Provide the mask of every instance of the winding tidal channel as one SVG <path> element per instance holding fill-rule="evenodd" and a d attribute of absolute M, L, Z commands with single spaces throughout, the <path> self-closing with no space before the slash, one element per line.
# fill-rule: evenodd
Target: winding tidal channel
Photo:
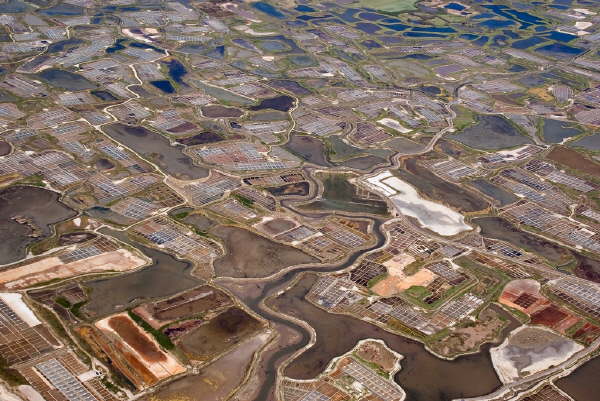
<path fill-rule="evenodd" d="M 299 268 L 257 287 L 256 283 L 237 283 L 236 295 L 240 296 L 247 306 L 267 320 L 287 327 L 300 334 L 300 340 L 269 355 L 263 365 L 268 367 L 263 385 L 255 400 L 262 401 L 273 399 L 277 376 L 277 365 L 310 343 L 311 335 L 307 329 L 283 316 L 288 315 L 307 323 L 316 331 L 316 342 L 290 363 L 285 370 L 286 376 L 297 379 L 310 379 L 320 374 L 331 359 L 351 350 L 360 339 L 373 338 L 384 340 L 388 346 L 404 356 L 402 367 L 394 379 L 407 391 L 408 401 L 438 401 L 489 394 L 501 385 L 494 371 L 488 351 L 489 345 L 482 347 L 482 352 L 448 361 L 438 358 L 426 350 L 422 344 L 414 340 L 390 333 L 378 327 L 352 317 L 327 313 L 306 301 L 305 296 L 317 278 L 316 273 L 334 272 L 350 267 L 363 253 L 382 247 L 386 240 L 381 228 L 383 221 L 366 216 L 362 218 L 372 220 L 376 243 L 368 249 L 355 252 L 344 263 L 336 265 L 318 265 Z M 288 290 L 282 293 L 280 291 L 291 286 Z M 247 285 L 248 291 L 243 290 Z"/>

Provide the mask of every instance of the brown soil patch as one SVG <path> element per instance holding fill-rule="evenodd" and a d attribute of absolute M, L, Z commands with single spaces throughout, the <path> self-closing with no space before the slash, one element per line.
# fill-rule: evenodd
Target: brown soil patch
<path fill-rule="evenodd" d="M 290 220 L 281 218 L 277 218 L 263 223 L 262 227 L 267 234 L 276 235 L 289 230 L 295 227 L 296 223 Z"/>
<path fill-rule="evenodd" d="M 573 339 L 588 345 L 592 343 L 596 338 L 600 337 L 600 327 L 598 327 L 589 323 L 585 323 L 583 327 L 582 327 L 573 335 Z"/>
<path fill-rule="evenodd" d="M 451 357 L 463 353 L 475 350 L 481 345 L 487 342 L 493 342 L 498 341 L 502 331 L 506 324 L 495 310 L 489 308 L 480 313 L 477 322 L 466 326 L 457 328 L 448 335 L 429 345 L 432 350 L 441 355 Z"/>
<path fill-rule="evenodd" d="M 562 146 L 557 146 L 547 155 L 547 159 L 555 161 L 570 168 L 595 176 L 600 176 L 600 164 L 589 159 L 583 154 L 572 149 Z"/>
<path fill-rule="evenodd" d="M 531 315 L 531 322 L 534 324 L 538 324 L 547 326 L 552 327 L 564 319 L 569 315 L 553 305 L 551 305 Z"/>
<path fill-rule="evenodd" d="M 202 113 L 205 117 L 214 118 L 230 118 L 228 117 L 235 118 L 240 117 L 245 113 L 241 110 L 233 107 L 229 107 L 218 105 L 208 105 L 201 107 Z"/>
<path fill-rule="evenodd" d="M 208 360 L 220 354 L 262 328 L 262 323 L 243 310 L 238 308 L 232 308 L 217 316 L 197 329 L 183 337 L 180 344 L 182 349 L 191 359 L 200 360 Z"/>
<path fill-rule="evenodd" d="M 379 342 L 369 341 L 361 344 L 356 353 L 361 359 L 377 364 L 385 370 L 390 371 L 394 369 L 397 357 L 393 353 L 388 350 Z"/>
<path fill-rule="evenodd" d="M 149 362 L 157 362 L 166 361 L 166 357 L 148 337 L 134 324 L 132 320 L 124 316 L 120 315 L 109 319 L 108 324 L 123 340 L 141 355 Z"/>
<path fill-rule="evenodd" d="M 175 133 L 184 133 L 197 128 L 198 127 L 194 124 L 190 122 L 185 122 L 173 128 L 167 130 L 168 132 Z"/>

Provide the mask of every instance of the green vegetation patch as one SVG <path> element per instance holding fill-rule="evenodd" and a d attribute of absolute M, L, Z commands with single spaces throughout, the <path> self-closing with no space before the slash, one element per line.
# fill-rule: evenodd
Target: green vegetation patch
<path fill-rule="evenodd" d="M 128 314 L 132 320 L 133 320 L 148 333 L 151 334 L 162 347 L 168 350 L 174 349 L 175 345 L 171 341 L 168 336 L 159 330 L 154 329 L 152 326 L 141 317 L 130 310 L 128 310 Z"/>
<path fill-rule="evenodd" d="M 380 275 L 375 277 L 368 281 L 367 286 L 368 288 L 372 288 L 373 287 L 378 283 L 387 277 L 389 275 L 386 273 Z"/>
<path fill-rule="evenodd" d="M 411 297 L 421 300 L 433 294 L 429 291 L 426 287 L 420 286 L 412 286 L 406 290 L 405 294 Z"/>
<path fill-rule="evenodd" d="M 415 5 L 418 0 L 361 0 L 360 3 L 361 6 L 370 8 L 385 12 L 393 13 L 411 11 L 416 9 Z"/>
<path fill-rule="evenodd" d="M 250 208 L 253 206 L 254 202 L 254 201 L 243 196 L 238 194 L 233 194 L 233 197 L 237 200 L 243 205 Z"/>

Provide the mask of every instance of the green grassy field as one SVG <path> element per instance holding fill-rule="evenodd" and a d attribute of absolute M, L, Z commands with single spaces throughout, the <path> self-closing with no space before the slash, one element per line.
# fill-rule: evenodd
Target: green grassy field
<path fill-rule="evenodd" d="M 418 0 L 361 0 L 360 4 L 362 6 L 378 10 L 380 11 L 393 13 L 400 12 L 415 10 L 416 9 L 415 4 Z"/>

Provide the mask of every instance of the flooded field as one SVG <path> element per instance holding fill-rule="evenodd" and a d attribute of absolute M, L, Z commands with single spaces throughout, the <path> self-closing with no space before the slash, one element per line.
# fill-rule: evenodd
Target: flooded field
<path fill-rule="evenodd" d="M 297 133 L 293 133 L 290 138 L 289 142 L 283 147 L 287 150 L 308 162 L 321 166 L 331 166 L 326 157 L 326 151 L 325 146 L 321 140 L 307 135 L 300 135 Z"/>
<path fill-rule="evenodd" d="M 542 133 L 544 141 L 551 143 L 562 143 L 566 139 L 576 136 L 583 132 L 576 126 L 574 124 L 558 120 L 550 119 L 543 119 L 543 129 Z"/>
<path fill-rule="evenodd" d="M 86 313 L 93 317 L 102 316 L 119 311 L 145 300 L 169 296 L 197 286 L 204 282 L 191 276 L 192 265 L 188 262 L 181 261 L 170 255 L 151 248 L 137 246 L 143 253 L 152 259 L 152 264 L 133 273 L 87 281 L 82 284 L 91 289 L 90 301 L 84 307 Z"/>
<path fill-rule="evenodd" d="M 257 106 L 250 107 L 251 110 L 258 111 L 256 110 L 270 109 L 287 112 L 291 109 L 294 104 L 295 100 L 291 97 L 286 95 L 279 96 L 267 99 L 263 99 Z"/>
<path fill-rule="evenodd" d="M 236 94 L 232 92 L 222 88 L 206 84 L 197 80 L 193 82 L 195 86 L 202 90 L 208 95 L 212 96 L 222 102 L 233 104 L 233 105 L 248 106 L 253 104 L 253 101 L 250 99 Z"/>
<path fill-rule="evenodd" d="M 529 138 L 523 135 L 504 117 L 492 115 L 478 115 L 476 124 L 448 137 L 462 143 L 467 146 L 477 149 L 490 150 L 495 150 L 514 147 L 532 142 Z"/>
<path fill-rule="evenodd" d="M 568 145 L 575 147 L 580 147 L 592 151 L 600 151 L 600 134 L 594 134 L 592 135 L 586 136 L 571 143 Z"/>
<path fill-rule="evenodd" d="M 467 190 L 460 186 L 444 180 L 432 173 L 427 169 L 416 163 L 416 159 L 408 159 L 405 163 L 405 168 L 393 171 L 394 174 L 414 187 L 420 192 L 424 194 L 430 199 L 444 203 L 462 212 L 473 212 L 485 209 L 489 206 L 488 202 L 479 196 L 474 192 Z"/>
<path fill-rule="evenodd" d="M 206 177 L 208 174 L 208 169 L 194 164 L 191 158 L 181 152 L 182 147 L 174 147 L 169 144 L 168 140 L 160 135 L 140 126 L 130 126 L 118 123 L 114 123 L 104 127 L 105 132 L 111 137 L 127 146 L 156 163 L 163 171 L 180 179 L 197 179 Z"/>
<path fill-rule="evenodd" d="M 500 187 L 499 187 L 484 179 L 476 179 L 468 183 L 472 186 L 484 194 L 494 199 L 494 204 L 500 207 L 502 207 L 510 204 L 515 202 L 520 199 L 510 192 L 507 191 Z"/>
<path fill-rule="evenodd" d="M 60 202 L 58 193 L 37 187 L 25 186 L 13 186 L 0 191 L 0 264 L 13 263 L 26 256 L 26 247 L 33 243 L 49 236 L 52 232 L 51 225 L 75 216 L 76 212 Z"/>
<path fill-rule="evenodd" d="M 71 91 L 76 91 L 92 89 L 96 88 L 96 85 L 81 75 L 67 71 L 58 69 L 49 68 L 44 70 L 37 75 L 39 78 L 53 86 L 56 87 Z"/>
<path fill-rule="evenodd" d="M 379 214 L 380 215 L 387 214 L 387 206 L 386 202 L 382 200 L 364 199 L 358 196 L 356 187 L 347 180 L 355 176 L 351 174 L 330 174 L 324 173 L 316 176 L 323 181 L 324 189 L 322 198 L 301 207 L 302 209 L 323 210 L 335 210 L 359 213 Z"/>
<path fill-rule="evenodd" d="M 535 235 L 521 230 L 505 219 L 498 217 L 482 217 L 473 219 L 472 222 L 481 227 L 481 234 L 485 237 L 506 241 L 520 248 L 537 254 L 545 258 L 554 263 L 559 263 L 564 262 L 572 256 L 569 251 L 553 243 Z"/>
<path fill-rule="evenodd" d="M 359 340 L 367 338 L 381 339 L 393 350 L 403 355 L 402 368 L 394 378 L 407 393 L 407 399 L 413 401 L 445 401 L 460 397 L 466 397 L 487 394 L 499 387 L 500 383 L 494 371 L 487 351 L 490 346 L 484 346 L 481 353 L 459 358 L 454 361 L 442 360 L 427 352 L 421 344 L 415 341 L 389 333 L 375 326 L 347 316 L 330 314 L 308 303 L 304 297 L 316 279 L 315 275 L 306 275 L 289 291 L 272 301 L 273 305 L 281 311 L 306 321 L 316 330 L 317 340 L 315 344 L 291 363 L 285 371 L 286 375 L 296 379 L 309 379 L 319 374 L 333 358 L 347 352 L 354 347 Z M 329 341 L 333 337 L 337 341 Z M 429 379 L 436 376 L 434 381 Z"/>
<path fill-rule="evenodd" d="M 275 242 L 246 230 L 230 226 L 220 226 L 211 229 L 210 233 L 220 238 L 225 244 L 228 254 L 214 261 L 215 274 L 219 277 L 264 277 L 274 274 L 287 267 L 299 264 L 318 262 L 315 258 L 293 247 Z"/>

